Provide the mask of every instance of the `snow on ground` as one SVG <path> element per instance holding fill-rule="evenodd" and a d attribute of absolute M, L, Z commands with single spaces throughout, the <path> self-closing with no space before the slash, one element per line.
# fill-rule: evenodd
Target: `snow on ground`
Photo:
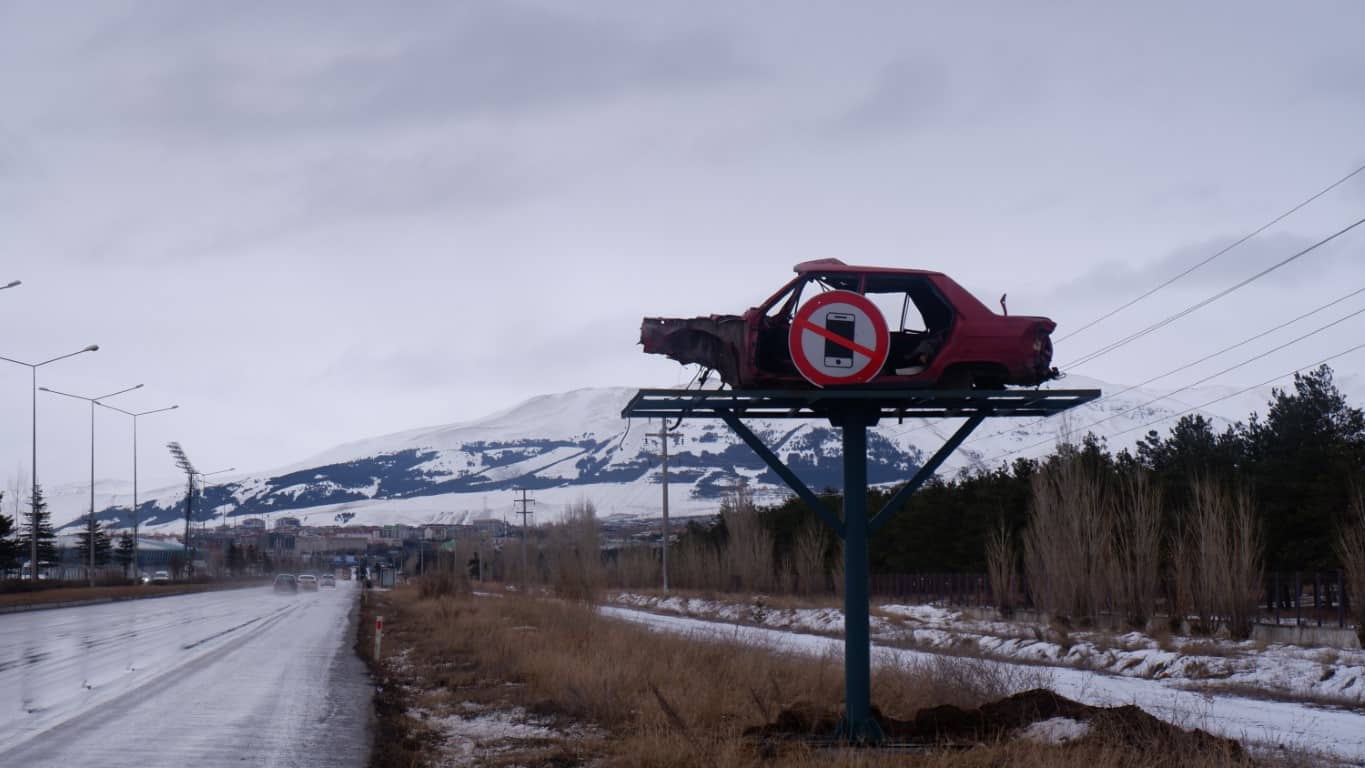
<path fill-rule="evenodd" d="M 1325 707 L 1293 702 L 1264 700 L 1186 690 L 1181 680 L 1129 677 L 1063 666 L 1047 669 L 1048 687 L 1063 696 L 1095 706 L 1136 705 L 1154 715 L 1185 728 L 1199 728 L 1261 748 L 1283 747 L 1298 752 L 1319 754 L 1365 766 L 1365 711 Z M 642 624 L 654 630 L 682 634 L 701 639 L 744 643 L 767 647 L 776 652 L 810 656 L 843 655 L 843 641 L 838 638 L 669 615 L 616 606 L 604 606 L 599 609 L 604 616 Z M 942 655 L 915 649 L 873 645 L 872 664 L 910 666 L 932 662 Z M 1032 688 L 1042 667 L 999 661 L 1003 679 L 1017 679 Z"/>
<path fill-rule="evenodd" d="M 975 619 L 936 605 L 874 604 L 870 630 L 877 643 L 941 652 L 1087 669 L 1118 675 L 1206 686 L 1255 690 L 1271 696 L 1315 699 L 1357 706 L 1365 704 L 1365 651 L 1305 648 L 1291 645 L 1173 637 L 1163 643 L 1137 632 L 1116 635 L 1098 632 L 1073 632 L 1064 635 L 1050 628 L 1009 621 Z M 614 599 L 621 605 L 694 617 L 785 629 L 843 634 L 843 612 L 835 608 L 772 608 L 759 597 L 750 602 L 705 600 L 680 596 L 662 597 L 624 593 Z"/>
<path fill-rule="evenodd" d="M 589 735 L 601 736 L 588 729 L 579 727 L 567 729 L 557 727 L 551 719 L 534 716 L 521 707 L 497 710 L 491 710 L 467 701 L 460 708 L 460 712 L 442 715 L 419 708 L 411 709 L 408 714 L 438 732 L 442 738 L 440 764 L 450 766 L 484 765 L 496 755 L 535 746 L 546 746 L 568 739 L 582 739 Z"/>
<path fill-rule="evenodd" d="M 1089 731 L 1090 727 L 1088 723 L 1064 717 L 1055 717 L 1047 720 L 1035 722 L 1024 728 L 1018 730 L 1016 738 L 1037 743 L 1056 745 L 1079 739 L 1086 735 Z"/>

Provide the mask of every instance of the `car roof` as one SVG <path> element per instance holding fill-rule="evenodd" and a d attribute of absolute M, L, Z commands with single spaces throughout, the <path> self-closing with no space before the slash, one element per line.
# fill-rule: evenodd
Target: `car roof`
<path fill-rule="evenodd" d="M 802 274 L 814 272 L 872 273 L 910 274 L 917 275 L 929 275 L 942 276 L 942 272 L 930 270 L 852 265 L 847 264 L 836 258 L 826 258 L 798 263 L 793 268 L 795 273 Z"/>

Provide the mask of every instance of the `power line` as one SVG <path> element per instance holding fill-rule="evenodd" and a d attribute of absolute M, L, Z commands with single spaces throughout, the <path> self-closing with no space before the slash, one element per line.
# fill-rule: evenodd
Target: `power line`
<path fill-rule="evenodd" d="M 1337 187 L 1364 171 L 1365 165 L 1362 165 L 1263 225 L 1183 271 L 1114 309 L 1086 323 L 1056 340 L 1060 342 L 1075 336 L 1160 291 L 1248 241 L 1330 192 Z"/>
<path fill-rule="evenodd" d="M 1220 371 L 1207 375 L 1195 382 L 1193 382 L 1160 396 L 1125 409 L 1116 413 L 1104 417 L 1096 422 L 1092 422 L 1081 428 L 1084 430 L 1089 430 L 1089 428 L 1098 426 L 1113 419 L 1118 419 L 1118 417 L 1137 410 L 1167 399 L 1176 394 L 1180 393 L 1217 378 L 1222 375 L 1253 363 L 1258 360 L 1262 360 L 1266 357 L 1280 351 L 1288 346 L 1292 346 L 1300 341 L 1304 341 L 1307 338 L 1315 336 L 1323 331 L 1339 325 L 1358 315 L 1365 314 L 1365 306 L 1360 309 L 1343 316 L 1323 326 L 1316 327 L 1316 329 L 1311 330 L 1301 336 L 1294 338 L 1264 352 L 1262 352 L 1238 363 L 1233 366 L 1229 366 Z M 1051 438 L 1014 449 L 991 458 L 991 462 L 1028 450 L 1054 441 Z M 1117 432 L 1113 435 L 1108 435 L 1108 437 L 1116 437 L 1130 430 L 1126 430 L 1121 432 Z M 1134 389 L 1134 387 L 1129 387 L 1129 389 Z"/>
<path fill-rule="evenodd" d="M 1117 436 L 1136 430 L 1152 426 L 1163 421 L 1185 415 L 1217 403 L 1246 393 L 1292 375 L 1300 373 L 1306 370 L 1313 369 L 1346 355 L 1365 348 L 1365 343 L 1361 343 L 1336 354 L 1326 357 L 1319 361 L 1274 377 L 1270 379 L 1187 409 L 1178 413 L 1165 416 L 1148 423 L 1117 432 L 1110 436 Z"/>
<path fill-rule="evenodd" d="M 1108 393 L 1093 401 L 1090 405 L 1094 406 L 1178 373 L 1215 358 L 1246 345 L 1328 309 L 1365 292 L 1364 286 L 1283 322 L 1194 360 L 1113 393 Z M 1017 425 L 988 434 L 980 434 L 969 437 L 964 444 L 986 440 L 1008 434 L 1040 424 L 1049 419 L 1040 418 L 1021 425 Z M 927 420 L 924 425 L 903 429 L 888 436 L 894 437 L 931 427 Z"/>
<path fill-rule="evenodd" d="M 1110 344 L 1088 353 L 1065 367 L 1069 370 L 1092 361 L 1177 321 L 1211 304 L 1308 254 L 1365 223 L 1365 218 L 1361 218 L 1353 223 L 1276 263 L 1180 311 Z"/>
<path fill-rule="evenodd" d="M 1116 392 L 1106 394 L 1092 402 L 1092 406 L 1117 397 L 1210 360 L 1262 338 L 1365 292 L 1365 286 L 1290 319 L 1190 362 L 1169 370 Z M 968 438 L 967 443 L 1001 436 L 1045 422 L 1047 418 L 1040 418 L 1022 425 L 1000 430 L 990 434 Z"/>

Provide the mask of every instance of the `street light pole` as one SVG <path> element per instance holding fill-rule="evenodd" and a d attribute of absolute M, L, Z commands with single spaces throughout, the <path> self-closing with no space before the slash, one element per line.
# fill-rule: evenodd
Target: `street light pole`
<path fill-rule="evenodd" d="M 206 492 L 208 485 L 206 481 L 207 477 L 228 472 L 236 471 L 234 466 L 228 468 L 211 472 L 195 472 L 200 479 L 199 494 L 205 497 L 205 503 L 207 503 Z M 226 528 L 225 519 L 225 512 L 220 524 L 220 528 Z"/>
<path fill-rule="evenodd" d="M 22 282 L 19 280 L 13 280 L 8 283 L 2 286 L 0 286 L 0 290 L 16 287 L 22 285 Z"/>
<path fill-rule="evenodd" d="M 199 493 L 204 500 L 204 504 L 207 505 L 207 498 L 206 493 L 208 485 L 206 478 L 210 476 L 224 473 L 234 471 L 236 467 L 231 467 L 226 469 L 218 470 L 211 472 L 196 472 L 200 480 L 199 487 Z M 225 514 L 224 512 L 223 521 L 220 525 L 220 536 L 225 537 L 226 528 L 225 521 Z M 224 563 L 226 563 L 227 553 L 226 545 L 223 550 Z M 201 534 L 206 528 L 206 523 L 201 528 Z M 225 544 L 220 538 L 220 546 Z M 212 510 L 208 510 L 211 514 Z"/>
<path fill-rule="evenodd" d="M 133 479 L 132 514 L 133 542 L 133 573 L 135 581 L 140 576 L 139 553 L 138 470 L 138 417 L 178 409 L 178 405 L 138 412 L 133 412 L 125 410 L 100 402 L 100 406 L 132 417 Z"/>
<path fill-rule="evenodd" d="M 87 524 L 88 567 L 87 580 L 90 586 L 94 586 L 95 553 L 95 406 L 102 400 L 142 388 L 144 384 L 139 384 L 108 394 L 96 397 L 88 397 L 59 391 L 44 387 L 38 388 L 45 392 L 88 402 L 90 406 L 90 502 Z"/>
<path fill-rule="evenodd" d="M 29 363 L 0 355 L 0 360 L 28 367 L 31 369 L 32 395 L 31 490 L 30 535 L 30 580 L 36 582 L 38 577 L 38 495 L 37 455 L 36 440 L 36 413 L 37 393 L 36 374 L 38 368 L 82 353 L 98 351 L 100 347 L 94 343 L 80 350 L 37 363 Z M 19 284 L 19 281 L 13 281 L 9 287 Z"/>

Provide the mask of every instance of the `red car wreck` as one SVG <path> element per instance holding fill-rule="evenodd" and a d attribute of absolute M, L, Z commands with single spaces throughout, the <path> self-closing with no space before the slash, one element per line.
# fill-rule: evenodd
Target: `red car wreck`
<path fill-rule="evenodd" d="M 864 351 L 873 357 L 857 357 L 858 365 L 870 366 L 856 383 L 861 386 L 886 388 L 999 389 L 1008 385 L 1034 386 L 1059 375 L 1051 365 L 1053 320 L 1041 317 L 1011 316 L 994 313 L 945 274 L 930 271 L 846 265 L 835 258 L 797 264 L 796 277 L 763 303 L 739 315 L 713 315 L 688 319 L 644 318 L 640 341 L 645 351 L 714 370 L 733 389 L 802 388 L 840 385 L 811 372 L 807 359 L 815 355 L 836 355 L 822 360 L 832 366 L 853 365 L 854 354 L 839 344 Z M 864 326 L 885 323 L 883 348 L 874 352 L 852 342 L 854 314 L 827 312 L 822 328 L 814 328 L 804 320 L 818 304 L 831 304 L 831 290 L 864 308 Z M 824 351 L 793 353 L 793 321 L 832 341 Z"/>

